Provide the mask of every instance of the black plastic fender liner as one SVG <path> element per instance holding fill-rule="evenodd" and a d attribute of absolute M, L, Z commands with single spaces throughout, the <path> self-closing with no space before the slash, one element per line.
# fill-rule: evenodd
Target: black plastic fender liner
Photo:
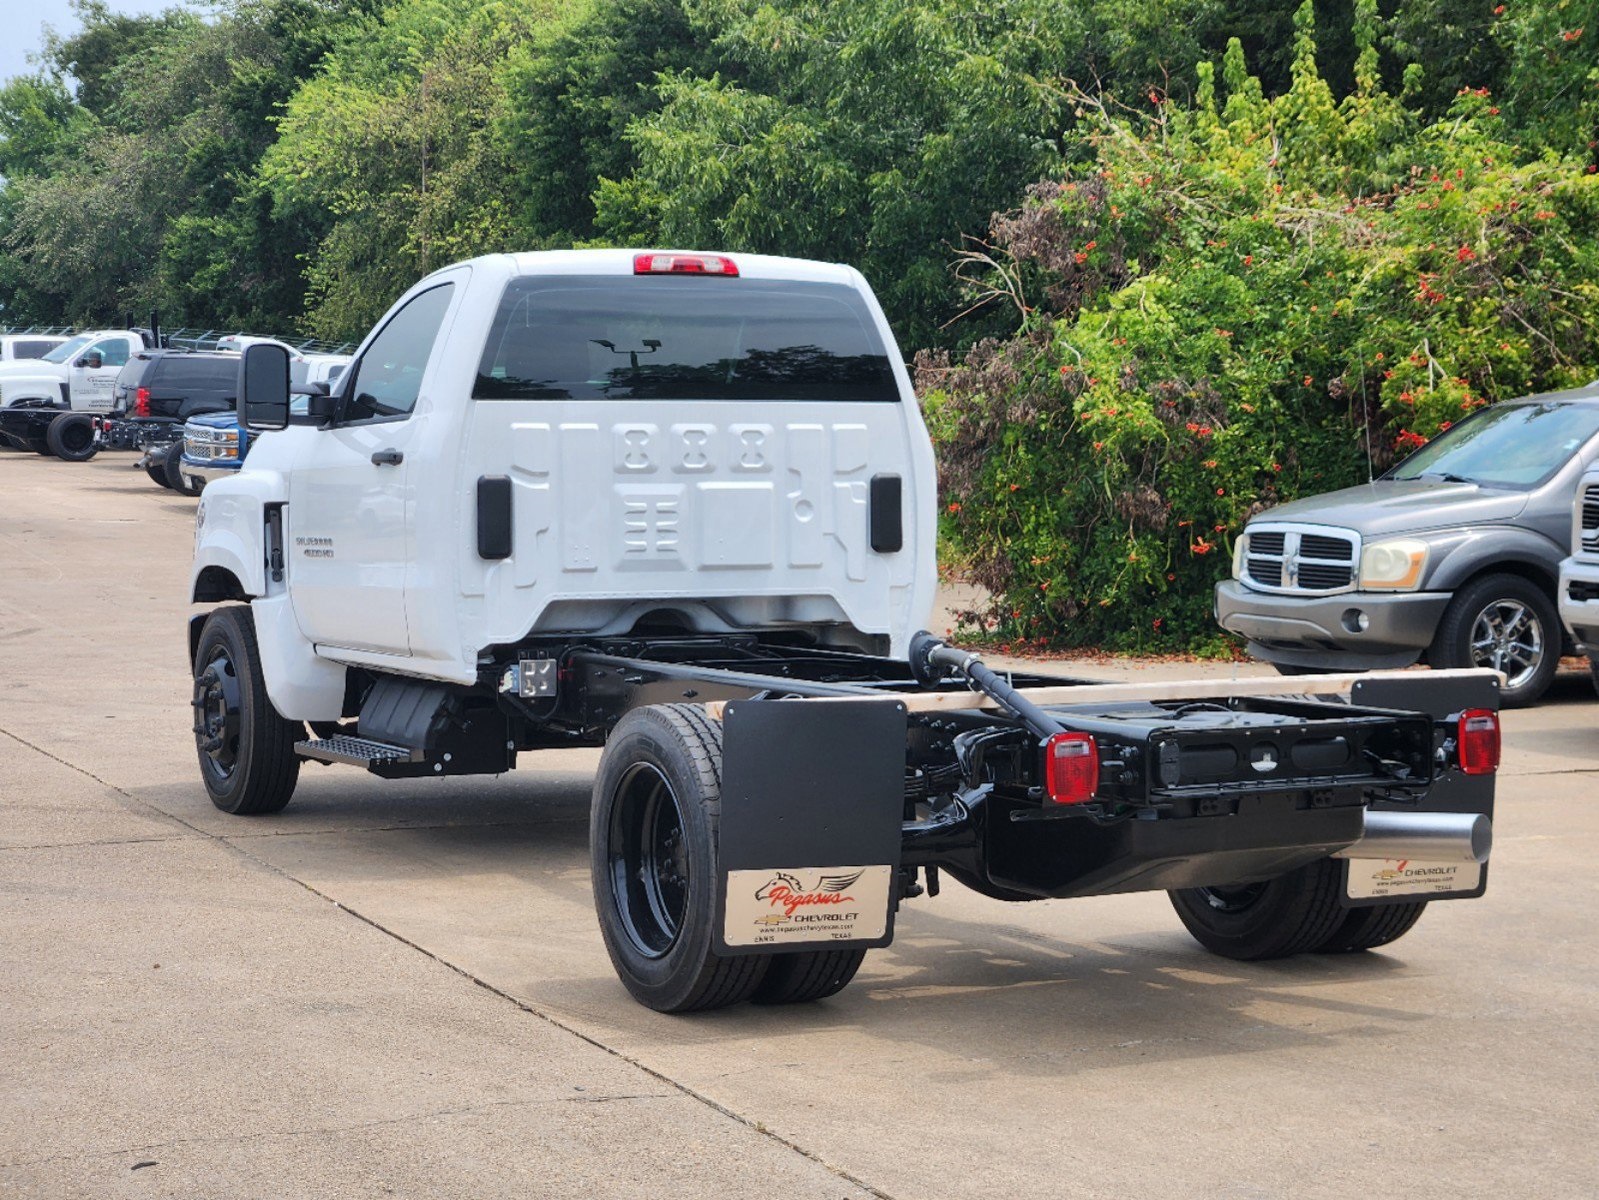
<path fill-rule="evenodd" d="M 903 815 L 907 716 L 904 705 L 871 700 L 818 702 L 801 700 L 733 700 L 725 707 L 718 874 L 717 947 L 721 953 L 742 954 L 883 946 L 892 942 Z"/>

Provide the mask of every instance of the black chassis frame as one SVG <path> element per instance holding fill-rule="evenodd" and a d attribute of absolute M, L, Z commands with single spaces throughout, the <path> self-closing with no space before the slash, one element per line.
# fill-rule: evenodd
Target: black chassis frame
<path fill-rule="evenodd" d="M 109 420 L 109 428 L 102 426 L 98 435 L 102 449 L 111 450 L 147 451 L 153 448 L 164 448 L 182 440 L 184 421 L 170 418 L 134 418 L 112 415 Z"/>
<path fill-rule="evenodd" d="M 4 437 L 15 449 L 31 451 L 37 449 L 37 445 L 44 442 L 51 424 L 56 418 L 75 411 L 63 405 L 42 405 L 25 404 L 12 407 L 0 408 L 0 437 Z M 85 412 L 91 418 L 99 414 Z"/>
<path fill-rule="evenodd" d="M 865 824 L 890 805 L 900 820 L 899 873 L 902 897 L 937 890 L 940 870 L 982 893 L 1009 901 L 1244 883 L 1268 879 L 1331 854 L 1361 837 L 1366 809 L 1492 813 L 1493 776 L 1464 776 L 1457 767 L 1454 740 L 1460 709 L 1498 706 L 1491 687 L 1461 691 L 1421 676 L 1396 697 L 1364 703 L 1302 697 L 1236 697 L 1215 701 L 1116 704 L 1095 701 L 1092 680 L 1017 674 L 1008 678 L 1017 687 L 1084 685 L 1083 702 L 1047 706 L 1066 729 L 1093 733 L 1100 751 L 1099 789 L 1090 804 L 1056 806 L 1043 794 L 1041 739 L 1012 714 L 966 708 L 908 712 L 904 745 L 877 748 L 901 762 L 902 789 L 851 796 Z M 814 646 L 801 639 L 751 635 L 643 634 L 618 638 L 541 638 L 486 653 L 477 688 L 436 688 L 442 698 L 426 731 L 413 733 L 410 759 L 369 762 L 369 771 L 388 777 L 501 772 L 513 768 L 517 750 L 603 744 L 610 729 L 628 712 L 643 705 L 732 701 L 780 707 L 785 737 L 816 739 L 815 754 L 831 753 L 821 701 L 968 689 L 963 679 L 918 684 L 907 661 Z M 360 716 L 359 736 L 400 740 L 370 717 L 369 697 L 383 684 L 352 668 L 346 716 Z M 554 659 L 555 695 L 523 698 L 510 682 L 519 663 Z M 744 793 L 795 802 L 791 780 L 742 779 Z M 848 823 L 835 823 L 839 862 L 852 862 Z M 319 726 L 318 733 L 352 732 L 348 726 Z M 771 818 L 792 819 L 791 807 Z"/>

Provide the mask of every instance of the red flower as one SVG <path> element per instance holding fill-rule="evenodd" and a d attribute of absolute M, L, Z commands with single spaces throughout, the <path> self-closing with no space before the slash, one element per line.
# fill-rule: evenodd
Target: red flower
<path fill-rule="evenodd" d="M 1224 488 L 1217 487 L 1216 492 L 1216 496 L 1223 496 L 1226 494 Z"/>
<path fill-rule="evenodd" d="M 951 502 L 948 506 L 948 511 L 952 514 L 959 513 L 962 506 L 957 502 Z"/>
<path fill-rule="evenodd" d="M 1473 250 L 1468 245 L 1463 245 L 1459 247 L 1456 256 L 1458 261 L 1463 263 L 1473 260 L 1476 256 Z"/>

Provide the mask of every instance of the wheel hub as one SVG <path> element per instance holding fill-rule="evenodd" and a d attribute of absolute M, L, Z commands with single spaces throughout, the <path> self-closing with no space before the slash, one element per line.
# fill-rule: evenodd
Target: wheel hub
<path fill-rule="evenodd" d="M 665 777 L 652 766 L 640 764 L 619 783 L 620 794 L 611 814 L 609 859 L 614 897 L 623 928 L 638 951 L 650 957 L 665 955 L 674 944 L 687 914 L 691 874 L 687 838 L 674 792 Z"/>
<path fill-rule="evenodd" d="M 208 661 L 204 670 L 196 677 L 191 705 L 195 710 L 194 733 L 202 761 L 221 778 L 228 778 L 236 767 L 241 722 L 239 685 L 232 664 L 225 653 L 219 652 Z"/>
<path fill-rule="evenodd" d="M 1537 616 L 1526 603 L 1512 599 L 1502 599 L 1486 605 L 1478 615 L 1472 629 L 1471 649 L 1473 664 L 1503 672 L 1510 688 L 1521 686 L 1536 673 L 1543 660 L 1545 649 L 1542 625 Z"/>

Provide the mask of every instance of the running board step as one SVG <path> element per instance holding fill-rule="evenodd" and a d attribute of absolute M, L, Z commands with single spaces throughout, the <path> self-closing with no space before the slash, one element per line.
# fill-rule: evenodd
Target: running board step
<path fill-rule="evenodd" d="M 424 751 L 354 736 L 341 735 L 325 739 L 300 741 L 295 744 L 295 752 L 301 757 L 328 763 L 345 764 L 369 768 L 380 766 L 418 763 L 424 760 Z"/>

